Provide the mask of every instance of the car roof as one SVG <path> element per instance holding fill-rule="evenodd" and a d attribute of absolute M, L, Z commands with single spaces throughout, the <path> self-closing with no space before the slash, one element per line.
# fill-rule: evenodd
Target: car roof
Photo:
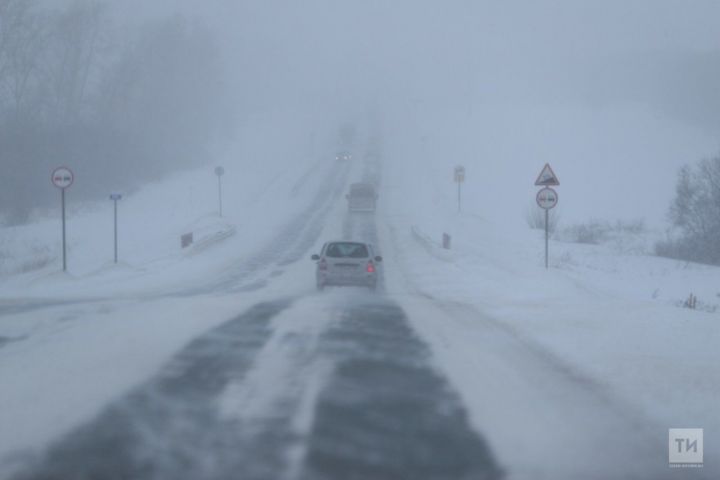
<path fill-rule="evenodd" d="M 373 245 L 370 243 L 361 241 L 353 240 L 331 240 L 333 241 L 328 241 L 324 244 L 327 245 L 335 243 L 347 243 L 354 244 L 369 245 Z"/>

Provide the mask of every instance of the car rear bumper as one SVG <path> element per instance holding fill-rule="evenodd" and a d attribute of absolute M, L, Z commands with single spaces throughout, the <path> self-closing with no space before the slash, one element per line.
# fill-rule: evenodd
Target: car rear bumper
<path fill-rule="evenodd" d="M 327 274 L 322 275 L 318 275 L 317 280 L 318 284 L 329 286 L 368 286 L 370 287 L 376 285 L 377 281 L 377 275 L 371 274 L 363 275 L 347 276 Z"/>

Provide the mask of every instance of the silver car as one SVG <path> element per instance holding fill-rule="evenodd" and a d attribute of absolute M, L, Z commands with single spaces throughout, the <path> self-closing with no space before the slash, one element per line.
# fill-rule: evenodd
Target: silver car
<path fill-rule="evenodd" d="M 375 254 L 372 244 L 350 241 L 335 241 L 324 244 L 320 254 L 310 257 L 317 262 L 316 275 L 316 282 L 318 290 L 322 290 L 326 286 L 364 286 L 376 290 L 378 280 L 377 263 L 382 262 L 382 257 Z"/>

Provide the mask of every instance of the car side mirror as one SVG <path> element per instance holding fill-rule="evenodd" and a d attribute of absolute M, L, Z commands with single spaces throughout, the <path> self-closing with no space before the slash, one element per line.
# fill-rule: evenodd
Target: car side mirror
<path fill-rule="evenodd" d="M 319 261 L 320 260 L 320 256 L 316 254 L 315 254 L 311 256 L 311 259 L 315 261 Z"/>
<path fill-rule="evenodd" d="M 381 256 L 375 256 L 374 260 L 377 262 L 382 262 L 382 260 L 383 260 Z"/>

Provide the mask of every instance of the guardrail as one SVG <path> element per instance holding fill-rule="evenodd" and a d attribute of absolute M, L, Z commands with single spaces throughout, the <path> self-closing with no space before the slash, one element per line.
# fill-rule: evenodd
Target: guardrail
<path fill-rule="evenodd" d="M 227 225 L 226 226 L 213 228 L 202 228 L 184 235 L 183 236 L 185 240 L 191 239 L 189 244 L 184 247 L 190 254 L 195 254 L 205 250 L 210 247 L 234 235 L 237 231 L 235 226 Z"/>

